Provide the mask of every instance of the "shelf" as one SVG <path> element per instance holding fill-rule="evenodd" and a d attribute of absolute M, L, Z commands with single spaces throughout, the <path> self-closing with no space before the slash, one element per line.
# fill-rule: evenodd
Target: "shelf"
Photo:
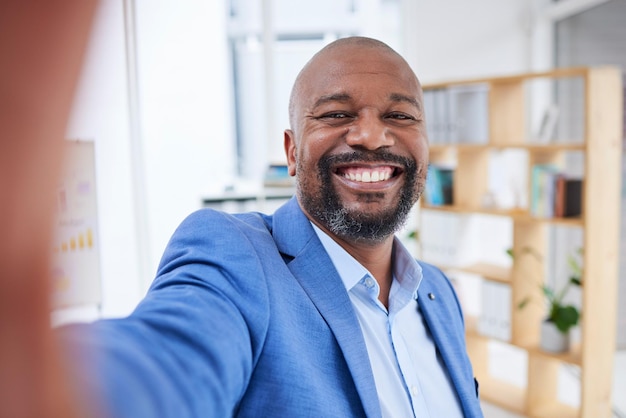
<path fill-rule="evenodd" d="M 480 380 L 480 397 L 486 401 L 495 405 L 517 413 L 523 415 L 525 414 L 525 405 L 526 393 L 524 389 L 504 381 L 497 379 L 486 377 L 482 377 Z M 552 415 L 551 418 L 558 417 L 562 417 L 559 415 Z"/>
<path fill-rule="evenodd" d="M 419 216 L 445 219 L 442 231 L 436 231 L 426 222 L 422 239 L 430 232 L 423 248 L 426 262 L 444 261 L 443 271 L 458 273 L 458 289 L 469 293 L 459 297 L 463 301 L 475 301 L 476 283 L 480 284 L 482 306 L 473 307 L 482 317 L 465 314 L 466 342 L 483 399 L 524 416 L 544 418 L 609 418 L 612 369 L 615 341 L 619 255 L 619 222 L 620 218 L 623 109 L 623 75 L 619 68 L 606 66 L 594 68 L 581 67 L 489 78 L 481 78 L 435 83 L 422 86 L 430 101 L 425 103 L 435 124 L 430 124 L 430 163 L 453 168 L 452 205 L 437 206 L 420 203 Z M 541 285 L 566 281 L 568 277 L 566 257 L 572 247 L 582 247 L 581 263 L 583 272 L 579 306 L 584 314 L 582 341 L 568 353 L 550 353 L 539 349 L 540 325 L 546 316 Z M 525 386 L 521 388 L 499 380 L 489 365 L 494 360 L 492 347 L 498 341 L 524 353 L 528 361 Z M 559 371 L 565 364 L 580 367 L 580 408 L 559 403 Z M 567 190 L 580 196 L 580 211 L 576 200 L 573 205 L 580 216 L 563 218 L 539 217 L 530 213 L 551 214 L 567 201 Z M 486 320 L 492 322 L 510 323 L 510 333 L 488 332 Z M 561 187 L 563 177 L 582 180 L 580 191 Z M 538 257 L 515 256 L 511 261 L 504 258 L 504 249 L 521 255 L 529 247 Z M 487 202 L 517 204 L 519 208 L 486 207 Z M 504 286 L 508 300 L 488 291 Z M 488 264 L 481 261 L 512 262 L 511 268 Z M 529 297 L 538 301 L 518 310 L 519 303 Z M 536 166 L 551 169 L 538 176 Z M 455 249 L 449 253 L 442 253 L 438 246 Z M 510 341 L 501 340 L 500 335 L 510 335 Z"/>
<path fill-rule="evenodd" d="M 423 88 L 430 89 L 445 88 L 456 85 L 479 84 L 487 83 L 492 84 L 515 83 L 519 83 L 527 80 L 539 78 L 555 78 L 578 77 L 582 77 L 587 76 L 592 69 L 585 67 L 574 67 L 570 68 L 559 68 L 551 71 L 527 73 L 497 77 L 481 78 L 477 78 L 466 80 L 461 79 L 435 83 L 430 83 Z"/>
<path fill-rule="evenodd" d="M 519 346 L 524 349 L 531 355 L 537 356 L 539 357 L 557 360 L 566 363 L 580 366 L 582 362 L 580 352 L 572 351 L 564 353 L 553 353 L 547 352 L 541 349 L 537 346 Z"/>
<path fill-rule="evenodd" d="M 461 151 L 466 150 L 492 150 L 497 151 L 507 149 L 516 149 L 525 150 L 532 153 L 555 152 L 562 152 L 585 151 L 586 147 L 584 143 L 558 142 L 541 144 L 537 143 L 509 144 L 466 144 L 462 143 L 436 144 L 432 144 L 429 148 L 431 152 L 438 153 L 453 149 Z"/>
<path fill-rule="evenodd" d="M 537 407 L 531 416 L 534 418 L 575 418 L 579 417 L 578 409 L 558 402 L 555 402 Z"/>
<path fill-rule="evenodd" d="M 484 279 L 504 283 L 510 283 L 511 275 L 511 268 L 486 263 L 476 263 L 471 265 L 449 268 L 458 271 L 465 272 L 483 277 Z"/>
<path fill-rule="evenodd" d="M 448 212 L 462 214 L 478 214 L 496 216 L 502 216 L 509 217 L 515 221 L 530 222 L 539 222 L 549 224 L 562 225 L 574 227 L 582 227 L 584 220 L 580 217 L 554 218 L 543 218 L 530 215 L 526 209 L 508 209 L 486 208 L 480 208 L 462 207 L 458 205 L 430 205 L 422 203 L 420 206 L 421 209 L 435 211 Z"/>
<path fill-rule="evenodd" d="M 475 208 L 457 205 L 430 205 L 422 203 L 420 207 L 422 209 L 436 211 L 460 213 L 461 214 L 465 213 L 470 214 L 480 214 L 513 217 L 526 215 L 529 216 L 526 211 L 511 209 L 480 208 Z"/>
<path fill-rule="evenodd" d="M 526 351 L 530 355 L 542 358 L 560 361 L 564 363 L 580 366 L 582 362 L 580 352 L 573 351 L 564 353 L 550 353 L 543 350 L 537 346 L 519 345 L 512 342 L 490 337 L 482 334 L 477 331 L 477 323 L 478 319 L 474 316 L 467 316 L 465 319 L 466 334 L 467 338 L 471 338 L 484 341 L 495 340 Z"/>
<path fill-rule="evenodd" d="M 547 224 L 567 226 L 574 227 L 583 227 L 583 219 L 579 217 L 563 218 L 542 218 L 531 216 L 527 214 L 515 216 L 515 220 L 529 222 L 527 221 L 532 221 L 539 222 Z"/>

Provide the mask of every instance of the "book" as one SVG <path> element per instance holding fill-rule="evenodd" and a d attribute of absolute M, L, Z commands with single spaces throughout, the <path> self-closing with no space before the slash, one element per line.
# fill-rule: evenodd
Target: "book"
<path fill-rule="evenodd" d="M 426 119 L 426 125 L 429 142 L 434 145 L 439 144 L 444 144 L 449 142 L 449 110 L 448 101 L 449 97 L 448 89 L 438 89 L 424 90 L 424 104 Z"/>
<path fill-rule="evenodd" d="M 565 195 L 565 184 L 566 180 L 564 175 L 559 175 L 555 183 L 555 191 L 554 214 L 555 217 L 564 217 Z"/>
<path fill-rule="evenodd" d="M 477 84 L 473 85 L 464 85 L 452 86 L 448 88 L 448 108 L 449 128 L 448 139 L 450 143 L 475 144 L 487 144 L 489 135 L 489 117 L 488 113 L 489 105 L 489 86 L 486 84 Z"/>
<path fill-rule="evenodd" d="M 555 188 L 556 190 L 554 198 L 554 217 L 571 217 L 580 216 L 582 212 L 582 179 L 574 178 L 568 178 L 561 174 L 556 181 Z"/>
<path fill-rule="evenodd" d="M 477 332 L 482 335 L 504 341 L 510 341 L 511 337 L 511 289 L 509 285 L 488 280 L 483 279 L 481 286 L 481 312 L 477 324 Z"/>
<path fill-rule="evenodd" d="M 580 216 L 582 213 L 582 193 L 583 179 L 566 179 L 565 183 L 564 200 L 564 210 L 563 217 L 569 217 Z"/>
<path fill-rule="evenodd" d="M 453 195 L 454 169 L 450 168 L 431 164 L 428 169 L 424 198 L 427 204 L 436 206 L 443 205 L 448 205 L 453 203 Z"/>
<path fill-rule="evenodd" d="M 555 190 L 555 182 L 558 177 L 559 168 L 552 164 L 537 164 L 532 167 L 531 174 L 531 189 L 530 212 L 533 216 L 540 217 L 553 217 L 554 200 Z"/>

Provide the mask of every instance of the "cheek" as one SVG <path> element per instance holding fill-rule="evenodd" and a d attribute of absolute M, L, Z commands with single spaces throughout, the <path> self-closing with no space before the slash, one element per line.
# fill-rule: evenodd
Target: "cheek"
<path fill-rule="evenodd" d="M 412 152 L 416 161 L 418 162 L 418 166 L 423 166 L 421 165 L 427 166 L 429 162 L 429 150 L 428 141 L 426 136 L 420 136 L 419 140 L 414 144 Z"/>
<path fill-rule="evenodd" d="M 306 143 L 298 149 L 297 156 L 297 166 L 302 168 L 306 170 L 316 170 L 317 164 L 323 153 L 321 145 L 323 141 L 317 141 L 314 139 L 307 139 Z M 305 173 L 300 173 L 307 175 L 306 171 Z"/>
<path fill-rule="evenodd" d="M 296 168 L 297 176 L 301 182 L 309 184 L 317 178 L 317 163 L 316 159 L 311 156 L 307 150 L 300 149 L 297 155 L 296 162 Z"/>

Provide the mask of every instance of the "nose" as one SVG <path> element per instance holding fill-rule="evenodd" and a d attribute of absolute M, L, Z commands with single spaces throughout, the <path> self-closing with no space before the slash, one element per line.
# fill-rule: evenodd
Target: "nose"
<path fill-rule="evenodd" d="M 358 116 L 350 127 L 346 137 L 346 142 L 349 146 L 356 147 L 360 146 L 369 150 L 375 150 L 382 147 L 392 146 L 394 143 L 389 127 L 377 115 L 372 112 L 365 112 Z"/>

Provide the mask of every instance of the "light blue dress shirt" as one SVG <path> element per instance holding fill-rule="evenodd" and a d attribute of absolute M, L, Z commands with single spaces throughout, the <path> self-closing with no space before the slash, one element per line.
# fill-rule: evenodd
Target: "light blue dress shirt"
<path fill-rule="evenodd" d="M 417 290 L 422 279 L 422 269 L 397 238 L 394 239 L 393 280 L 390 292 L 388 311 L 378 299 L 380 287 L 369 271 L 319 228 L 312 224 L 317 234 L 343 281 L 353 305 L 361 327 L 373 372 L 383 418 L 417 417 L 446 418 L 463 417 L 461 406 L 451 380 L 418 308 Z"/>

